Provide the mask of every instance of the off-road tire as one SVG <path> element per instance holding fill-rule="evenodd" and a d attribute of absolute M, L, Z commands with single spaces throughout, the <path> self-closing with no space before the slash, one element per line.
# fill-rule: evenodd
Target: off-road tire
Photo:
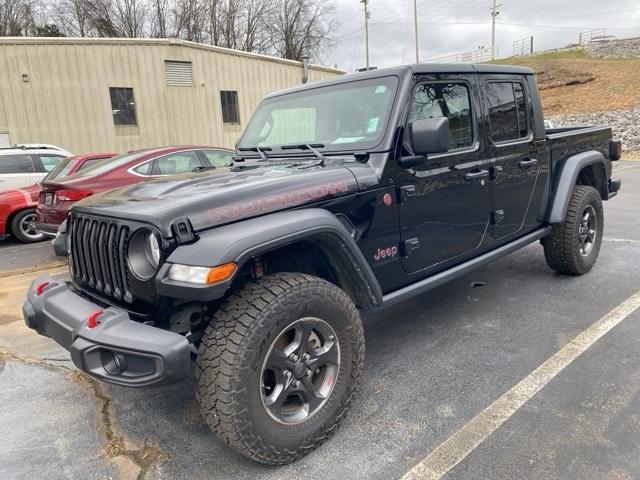
<path fill-rule="evenodd" d="M 603 209 L 600 194 L 595 188 L 588 186 L 574 186 L 565 221 L 561 224 L 554 226 L 551 234 L 543 239 L 542 243 L 547 264 L 558 273 L 569 275 L 583 275 L 590 271 L 597 259 L 602 241 L 604 221 Z M 596 221 L 596 233 L 592 248 L 587 255 L 582 255 L 580 247 L 580 228 L 584 213 L 589 206 L 594 210 Z"/>
<path fill-rule="evenodd" d="M 303 456 L 323 443 L 333 434 L 349 407 L 361 374 L 364 358 L 364 334 L 359 314 L 352 301 L 342 289 L 320 278 L 300 273 L 277 273 L 248 282 L 229 296 L 220 307 L 205 332 L 198 353 L 196 373 L 196 395 L 206 422 L 221 440 L 247 457 L 262 463 L 276 465 L 287 464 Z M 324 320 L 335 331 L 340 349 L 340 364 L 334 386 L 328 398 L 315 414 L 303 422 L 291 425 L 276 422 L 268 413 L 262 402 L 261 387 L 262 365 L 272 343 L 284 329 L 298 319 L 311 316 Z"/>
<path fill-rule="evenodd" d="M 23 231 L 25 223 L 25 219 L 29 217 L 34 217 L 36 213 L 36 209 L 30 208 L 17 212 L 11 220 L 10 231 L 15 238 L 22 243 L 32 243 L 42 241 L 45 237 L 41 232 L 37 235 L 31 235 L 27 232 Z"/>

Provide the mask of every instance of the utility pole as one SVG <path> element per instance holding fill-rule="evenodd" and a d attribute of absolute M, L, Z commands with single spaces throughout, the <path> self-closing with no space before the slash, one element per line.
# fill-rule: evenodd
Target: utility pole
<path fill-rule="evenodd" d="M 496 4 L 496 0 L 492 0 L 492 7 L 490 8 L 492 19 L 492 44 L 491 59 L 495 61 L 495 52 L 496 47 L 495 36 L 496 18 L 499 13 L 497 9 L 503 5 L 501 4 Z"/>
<path fill-rule="evenodd" d="M 414 20 L 415 42 L 415 47 L 416 63 L 420 63 L 419 56 L 419 47 L 418 26 L 417 5 L 417 0 L 413 0 L 414 12 Z"/>
<path fill-rule="evenodd" d="M 368 10 L 368 0 L 360 0 L 364 7 L 365 32 L 365 46 L 366 68 L 367 72 L 370 66 L 369 59 L 369 49 L 368 26 L 368 19 L 369 15 Z"/>

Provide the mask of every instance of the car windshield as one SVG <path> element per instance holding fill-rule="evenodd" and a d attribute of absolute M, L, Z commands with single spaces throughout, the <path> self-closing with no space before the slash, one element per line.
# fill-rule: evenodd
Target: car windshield
<path fill-rule="evenodd" d="M 113 157 L 104 159 L 97 162 L 86 169 L 81 169 L 69 177 L 71 178 L 79 178 L 100 175 L 116 168 L 124 165 L 143 156 L 149 152 L 149 150 L 140 150 L 131 152 Z"/>
<path fill-rule="evenodd" d="M 371 149 L 381 142 L 386 128 L 398 83 L 397 76 L 388 76 L 373 79 L 359 80 L 282 95 L 265 99 L 258 107 L 238 145 L 240 150 L 258 147 L 267 150 L 280 150 L 282 146 L 311 145 L 323 151 L 335 151 Z"/>
<path fill-rule="evenodd" d="M 75 166 L 78 161 L 79 160 L 73 157 L 69 157 L 61 160 L 42 180 L 44 182 L 52 180 L 57 178 L 61 178 L 67 176 L 70 170 Z"/>

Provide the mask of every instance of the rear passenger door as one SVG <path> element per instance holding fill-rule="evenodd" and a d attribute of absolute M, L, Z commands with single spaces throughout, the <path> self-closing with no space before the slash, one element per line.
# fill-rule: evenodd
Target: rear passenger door
<path fill-rule="evenodd" d="M 37 181 L 37 176 L 33 156 L 26 153 L 19 153 L 15 154 L 0 155 L 0 190 L 11 188 L 22 187 L 30 185 Z"/>
<path fill-rule="evenodd" d="M 489 151 L 493 209 L 492 218 L 492 233 L 495 240 L 519 233 L 523 234 L 534 227 L 536 212 L 532 216 L 528 214 L 532 206 L 532 200 L 543 158 L 539 158 L 539 151 L 533 135 L 531 101 L 525 76 L 514 75 L 482 76 L 484 104 L 488 117 L 489 124 L 486 132 Z"/>

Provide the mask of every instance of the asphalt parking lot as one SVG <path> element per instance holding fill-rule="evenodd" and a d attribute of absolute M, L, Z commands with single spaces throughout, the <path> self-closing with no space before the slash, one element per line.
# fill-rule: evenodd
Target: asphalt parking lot
<path fill-rule="evenodd" d="M 573 279 L 555 274 L 546 266 L 540 245 L 534 245 L 413 300 L 365 319 L 367 358 L 363 383 L 345 423 L 327 444 L 290 466 L 275 468 L 252 463 L 222 445 L 202 422 L 190 383 L 148 390 L 135 390 L 100 384 L 75 370 L 65 350 L 24 327 L 19 309 L 26 286 L 45 265 L 63 278 L 67 269 L 56 265 L 48 242 L 24 247 L 6 241 L 0 247 L 0 268 L 14 271 L 0 277 L 0 478 L 74 478 L 347 479 L 431 478 L 441 476 L 454 479 L 570 478 L 627 479 L 640 477 L 640 310 L 635 310 L 633 297 L 640 289 L 640 234 L 638 210 L 640 203 L 640 162 L 617 162 L 613 174 L 623 179 L 622 194 L 605 205 L 605 236 L 598 263 L 589 275 Z M 559 358 L 566 360 L 560 369 L 545 368 Z"/>

